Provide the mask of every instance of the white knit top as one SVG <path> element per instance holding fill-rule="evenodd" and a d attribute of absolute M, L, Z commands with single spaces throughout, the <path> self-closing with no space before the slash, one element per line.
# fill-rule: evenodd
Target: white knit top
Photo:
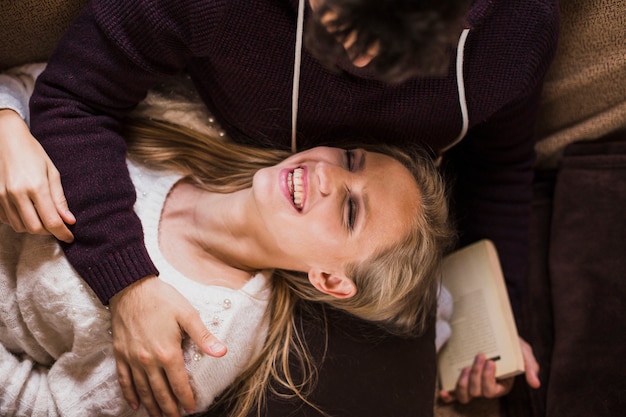
<path fill-rule="evenodd" d="M 126 404 L 118 384 L 110 331 L 110 314 L 70 266 L 57 242 L 50 237 L 14 233 L 7 225 L 0 225 L 0 357 L 0 416 L 117 416 L 146 415 L 144 408 L 135 412 Z M 180 176 L 147 170 L 129 162 L 129 169 L 137 191 L 136 211 L 143 223 L 146 245 L 151 257 L 161 274 L 159 278 L 175 287 L 198 311 L 211 332 L 227 345 L 229 351 L 224 358 L 205 357 L 188 338 L 183 342 L 185 360 L 195 394 L 197 410 L 205 409 L 259 353 L 267 334 L 266 309 L 270 293 L 269 281 L 264 274 L 258 274 L 238 290 L 202 284 L 187 278 L 174 269 L 164 258 L 158 246 L 158 228 L 161 212 L 167 195 Z"/>

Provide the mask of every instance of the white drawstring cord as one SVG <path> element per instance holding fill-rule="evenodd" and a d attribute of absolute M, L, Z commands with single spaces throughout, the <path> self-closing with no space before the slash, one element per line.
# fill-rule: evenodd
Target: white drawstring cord
<path fill-rule="evenodd" d="M 300 72 L 302 48 L 304 12 L 304 0 L 299 0 L 296 34 L 295 54 L 292 93 L 292 119 L 291 150 L 294 154 L 297 150 L 296 132 L 297 122 L 298 104 L 299 90 Z"/>
<path fill-rule="evenodd" d="M 469 121 L 468 111 L 465 90 L 463 69 L 464 57 L 464 49 L 466 40 L 470 30 L 466 27 L 461 34 L 457 48 L 456 65 L 456 73 L 458 96 L 462 119 L 462 126 L 461 131 L 457 138 L 451 143 L 440 151 L 440 155 L 442 154 L 460 142 L 464 137 L 468 131 Z"/>

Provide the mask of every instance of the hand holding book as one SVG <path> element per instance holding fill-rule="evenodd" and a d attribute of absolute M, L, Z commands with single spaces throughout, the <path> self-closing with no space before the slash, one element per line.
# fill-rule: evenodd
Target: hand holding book
<path fill-rule="evenodd" d="M 472 366 L 463 369 L 457 381 L 455 389 L 450 391 L 444 390 L 440 390 L 439 397 L 443 402 L 448 403 L 455 401 L 465 404 L 469 402 L 474 398 L 494 398 L 503 396 L 509 393 L 513 386 L 514 376 L 502 379 L 496 379 L 496 372 L 497 362 L 486 358 L 483 353 L 476 355 Z M 540 385 L 540 381 L 538 377 L 539 366 L 535 358 L 530 345 L 519 337 L 524 363 L 526 381 L 530 387 L 537 389 Z"/>
<path fill-rule="evenodd" d="M 524 341 L 518 335 L 495 246 L 488 240 L 482 240 L 450 254 L 445 258 L 442 267 L 442 282 L 452 296 L 452 314 L 450 318 L 451 335 L 438 354 L 438 363 L 441 386 L 440 397 L 445 403 L 456 400 L 463 403 L 469 402 L 471 398 L 482 397 L 493 398 L 507 394 L 512 388 L 514 376 L 525 372 L 530 387 L 539 388 L 538 372 L 539 368 L 530 346 Z"/>

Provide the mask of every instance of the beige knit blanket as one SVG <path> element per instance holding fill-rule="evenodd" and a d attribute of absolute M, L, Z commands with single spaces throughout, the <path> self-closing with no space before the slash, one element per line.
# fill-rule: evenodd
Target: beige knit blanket
<path fill-rule="evenodd" d="M 564 148 L 575 141 L 596 139 L 616 130 L 626 127 L 626 0 L 561 0 L 561 35 L 555 60 L 548 72 L 544 89 L 539 126 L 539 141 L 536 147 L 539 168 L 554 168 Z"/>
<path fill-rule="evenodd" d="M 0 70 L 28 63 L 47 61 L 51 52 L 72 20 L 87 2 L 87 0 L 0 0 Z"/>

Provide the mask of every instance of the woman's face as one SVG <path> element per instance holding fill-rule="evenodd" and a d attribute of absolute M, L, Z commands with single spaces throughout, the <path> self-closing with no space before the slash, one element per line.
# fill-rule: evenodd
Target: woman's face
<path fill-rule="evenodd" d="M 258 171 L 253 180 L 253 194 L 260 218 L 278 249 L 295 264 L 276 267 L 306 271 L 314 267 L 344 272 L 346 263 L 363 261 L 379 249 L 388 247 L 402 237 L 418 212 L 420 194 L 416 183 L 410 172 L 400 163 L 392 157 L 359 149 L 347 151 L 337 148 L 319 147 L 293 155 L 278 165 Z"/>

